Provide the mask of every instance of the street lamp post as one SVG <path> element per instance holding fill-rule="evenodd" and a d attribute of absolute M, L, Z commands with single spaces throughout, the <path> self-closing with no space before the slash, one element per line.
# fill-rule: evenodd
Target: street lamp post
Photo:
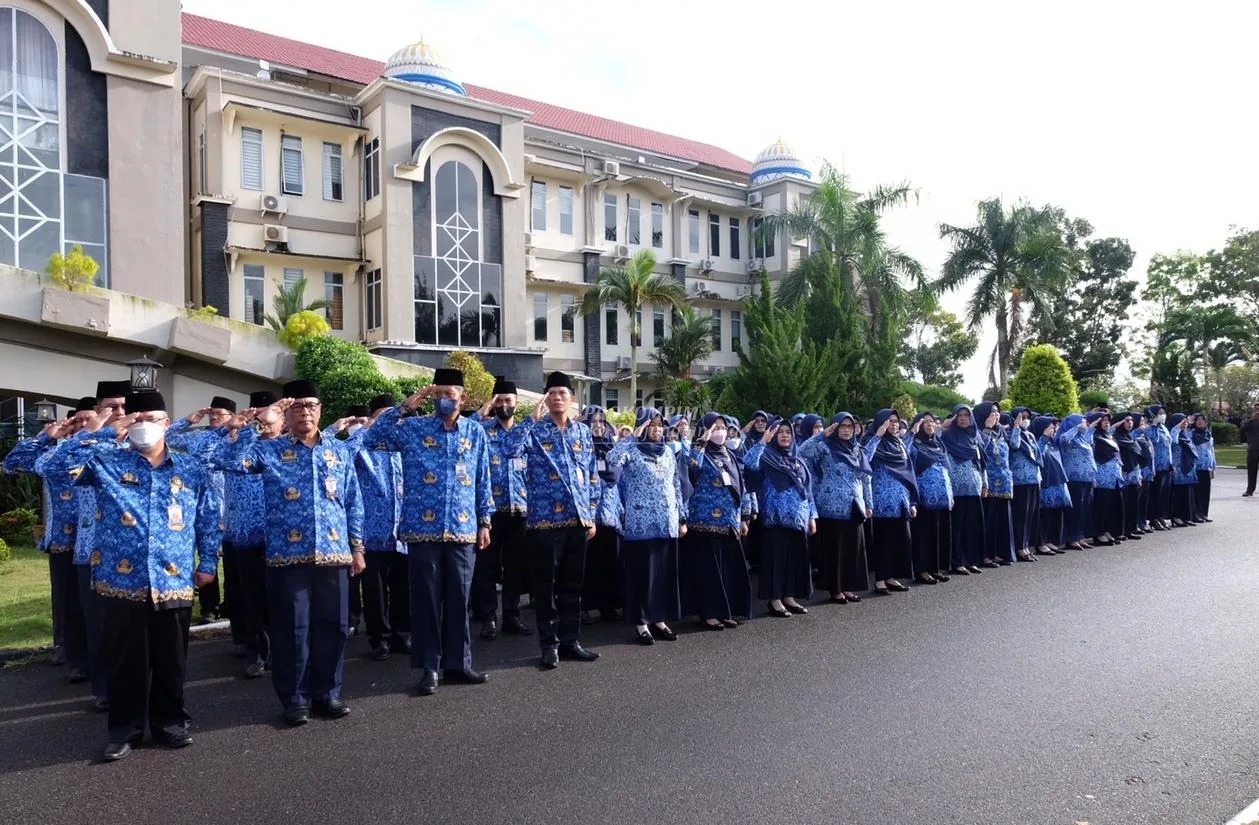
<path fill-rule="evenodd" d="M 127 362 L 131 375 L 130 379 L 132 390 L 136 392 L 156 391 L 157 387 L 157 371 L 164 366 L 146 355 L 142 355 L 140 358 Z"/>

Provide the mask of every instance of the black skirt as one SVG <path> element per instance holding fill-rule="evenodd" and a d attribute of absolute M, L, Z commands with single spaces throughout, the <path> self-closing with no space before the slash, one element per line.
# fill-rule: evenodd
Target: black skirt
<path fill-rule="evenodd" d="M 912 578 L 913 568 L 910 521 L 907 517 L 895 518 L 876 518 L 873 521 L 875 567 L 875 579 L 881 581 L 891 579 Z"/>
<path fill-rule="evenodd" d="M 637 625 L 661 622 L 679 618 L 681 613 L 678 572 L 677 540 L 672 538 L 638 541 L 623 541 L 621 545 L 625 582 L 624 616 L 627 623 Z"/>
<path fill-rule="evenodd" d="M 947 573 L 952 567 L 951 551 L 952 547 L 952 513 L 948 510 L 924 510 L 920 509 L 912 524 L 913 559 L 914 573 L 919 574 Z"/>
<path fill-rule="evenodd" d="M 999 561 L 1003 560 L 1014 561 L 1014 541 L 1011 506 L 1012 499 L 991 496 L 984 499 L 985 539 L 984 557 Z"/>
<path fill-rule="evenodd" d="M 817 581 L 818 587 L 834 595 L 844 592 L 861 592 L 869 589 L 869 578 L 866 554 L 865 533 L 862 520 L 818 519 L 817 540 L 819 561 Z"/>
<path fill-rule="evenodd" d="M 983 504 L 984 499 L 978 496 L 962 496 L 956 498 L 952 514 L 953 560 L 955 566 L 978 566 L 985 555 L 985 524 Z"/>
<path fill-rule="evenodd" d="M 732 619 L 736 616 L 752 617 L 752 594 L 750 580 L 740 539 L 731 531 L 726 532 L 690 531 L 681 543 L 680 562 L 682 597 L 682 615 L 695 615 L 702 619 Z"/>
<path fill-rule="evenodd" d="M 1121 491 L 1117 489 L 1110 489 L 1098 487 L 1094 492 L 1093 502 L 1094 506 L 1093 513 L 1094 536 L 1100 536 L 1107 533 L 1113 536 L 1123 535 L 1124 509 L 1124 504 Z"/>
<path fill-rule="evenodd" d="M 759 585 L 760 599 L 771 600 L 785 598 L 808 598 L 812 591 L 807 534 L 803 531 L 774 526 L 764 527 Z"/>
<path fill-rule="evenodd" d="M 595 537 L 587 543 L 585 571 L 582 596 L 582 609 L 597 609 L 605 617 L 621 607 L 624 591 L 622 565 L 620 555 L 620 536 L 615 527 L 598 525 Z"/>
<path fill-rule="evenodd" d="M 1040 485 L 1015 485 L 1012 506 L 1014 544 L 1016 550 L 1036 548 L 1036 538 L 1039 531 L 1039 513 Z"/>

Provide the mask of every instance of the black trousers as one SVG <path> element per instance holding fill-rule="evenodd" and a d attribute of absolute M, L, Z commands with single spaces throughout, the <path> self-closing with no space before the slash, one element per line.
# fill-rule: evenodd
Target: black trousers
<path fill-rule="evenodd" d="M 1130 535 L 1136 533 L 1139 516 L 1139 509 L 1141 490 L 1141 485 L 1129 485 L 1122 488 L 1122 505 L 1123 515 L 1122 530 L 1124 535 Z"/>
<path fill-rule="evenodd" d="M 471 640 L 468 617 L 470 596 L 476 552 L 473 544 L 459 544 L 451 542 L 413 542 L 408 544 L 407 556 L 410 575 L 411 610 L 413 626 L 411 668 L 434 672 L 440 669 L 457 670 L 471 668 Z"/>
<path fill-rule="evenodd" d="M 351 631 L 356 631 L 361 622 L 363 613 L 362 584 L 362 576 L 349 576 L 348 583 L 348 596 L 347 607 L 348 625 Z"/>
<path fill-rule="evenodd" d="M 71 551 L 48 554 L 54 624 L 60 626 L 63 650 L 69 666 L 87 672 L 90 666 L 85 621 L 78 586 L 78 578 Z"/>
<path fill-rule="evenodd" d="M 913 559 L 914 573 L 919 574 L 947 573 L 952 567 L 951 555 L 952 543 L 952 535 L 951 510 L 930 510 L 922 509 L 912 523 Z"/>
<path fill-rule="evenodd" d="M 229 619 L 233 645 L 246 645 L 246 640 L 243 627 L 240 623 L 241 605 L 241 586 L 237 552 L 232 543 L 224 541 L 221 556 L 223 572 L 223 601 L 220 607 L 222 613 Z"/>
<path fill-rule="evenodd" d="M 1246 492 L 1252 493 L 1255 492 L 1257 476 L 1259 476 L 1259 450 L 1248 449 L 1247 456 L 1247 479 Z"/>
<path fill-rule="evenodd" d="M 1197 474 L 1198 482 L 1195 491 L 1195 514 L 1197 519 L 1204 519 L 1208 517 L 1209 513 L 1211 494 L 1212 480 L 1210 471 L 1199 470 Z"/>
<path fill-rule="evenodd" d="M 1196 511 L 1195 492 L 1197 484 L 1186 484 L 1184 485 L 1173 485 L 1173 491 L 1172 518 L 1188 522 L 1194 519 Z"/>
<path fill-rule="evenodd" d="M 91 579 L 91 567 L 87 565 L 75 565 L 78 582 L 78 599 L 81 606 L 84 623 L 88 667 L 87 671 L 91 682 L 93 696 L 104 698 L 107 694 L 108 668 L 105 653 L 103 607 L 106 599 L 93 591 Z"/>
<path fill-rule="evenodd" d="M 760 567 L 764 537 L 764 527 L 762 519 L 758 516 L 750 522 L 748 534 L 744 543 L 745 552 L 749 566 L 754 569 Z"/>
<path fill-rule="evenodd" d="M 197 596 L 201 616 L 205 617 L 210 613 L 219 609 L 222 601 L 218 576 L 214 580 L 208 584 L 197 588 Z"/>
<path fill-rule="evenodd" d="M 584 609 L 598 609 L 602 617 L 606 618 L 622 607 L 624 593 L 620 535 L 614 527 L 599 525 L 594 539 L 588 542 L 582 598 Z"/>
<path fill-rule="evenodd" d="M 1152 519 L 1167 520 L 1173 518 L 1173 482 L 1171 470 L 1156 471 L 1151 494 L 1150 515 Z"/>
<path fill-rule="evenodd" d="M 140 742 L 147 727 L 155 738 L 187 730 L 190 718 L 183 704 L 188 636 L 192 607 L 156 609 L 149 603 L 102 597 L 103 607 L 105 654 L 108 670 L 107 685 L 109 742 Z"/>
<path fill-rule="evenodd" d="M 233 547 L 234 565 L 236 571 L 237 587 L 233 597 L 236 605 L 233 622 L 233 629 L 239 626 L 241 643 L 246 647 L 246 659 L 270 661 L 271 649 L 268 625 L 267 568 L 265 558 L 265 546 L 252 547 Z"/>
<path fill-rule="evenodd" d="M 365 554 L 366 569 L 361 575 L 362 582 L 363 612 L 369 642 L 374 648 L 391 642 L 402 643 L 411 635 L 410 569 L 407 555 L 396 551 L 370 551 Z"/>
<path fill-rule="evenodd" d="M 581 602 L 587 546 L 587 530 L 583 527 L 528 530 L 531 547 L 531 589 L 538 625 L 539 642 L 542 648 L 554 647 L 561 643 L 575 642 L 579 639 Z"/>
<path fill-rule="evenodd" d="M 1012 503 L 1012 509 L 1014 544 L 1016 550 L 1033 549 L 1036 545 L 1034 541 L 1039 524 L 1039 500 L 1040 490 L 1039 485 L 1014 485 L 1014 497 Z"/>
<path fill-rule="evenodd" d="M 1116 537 L 1123 534 L 1122 530 L 1125 518 L 1124 511 L 1124 503 L 1121 490 L 1097 487 L 1094 492 L 1093 536 L 1097 537 L 1107 534 Z"/>
<path fill-rule="evenodd" d="M 1066 515 L 1068 511 L 1064 509 L 1053 509 L 1041 508 L 1040 513 L 1039 542 L 1037 546 L 1044 545 L 1052 545 L 1058 548 L 1063 548 L 1068 543 L 1065 536 Z"/>
<path fill-rule="evenodd" d="M 473 617 L 478 623 L 495 619 L 498 613 L 498 593 L 496 585 L 502 584 L 502 617 L 519 617 L 521 596 L 528 591 L 527 546 L 525 542 L 525 516 L 496 512 L 492 517 L 490 539 L 490 544 L 486 549 L 477 551 L 471 593 L 471 605 Z"/>
<path fill-rule="evenodd" d="M 1144 480 L 1140 486 L 1138 497 L 1138 525 L 1141 527 L 1148 527 L 1150 516 L 1150 502 L 1153 486 L 1152 481 Z"/>
<path fill-rule="evenodd" d="M 308 705 L 311 700 L 324 701 L 340 698 L 344 663 L 344 650 L 349 633 L 346 618 L 348 614 L 348 567 L 302 564 L 290 566 L 268 566 L 266 570 L 269 626 L 271 633 L 273 687 L 285 708 Z"/>

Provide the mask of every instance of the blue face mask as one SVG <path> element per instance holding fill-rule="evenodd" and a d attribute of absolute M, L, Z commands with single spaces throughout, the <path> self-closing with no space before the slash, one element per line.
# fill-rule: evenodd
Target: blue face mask
<path fill-rule="evenodd" d="M 458 403 L 452 399 L 443 397 L 436 400 L 436 412 L 439 417 L 447 419 L 454 415 L 458 409 Z"/>
<path fill-rule="evenodd" d="M 667 446 L 674 455 L 680 454 L 682 443 L 675 441 L 671 442 L 668 442 Z"/>

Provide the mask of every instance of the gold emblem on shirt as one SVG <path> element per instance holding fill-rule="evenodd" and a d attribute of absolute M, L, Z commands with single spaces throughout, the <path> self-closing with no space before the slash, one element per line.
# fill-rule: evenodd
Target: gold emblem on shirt
<path fill-rule="evenodd" d="M 422 442 L 423 446 L 430 448 L 436 447 L 437 445 L 436 439 L 431 436 L 426 436 Z"/>
<path fill-rule="evenodd" d="M 90 565 L 94 567 L 100 565 L 101 561 L 101 554 L 99 550 L 96 550 L 91 553 L 90 558 Z"/>
<path fill-rule="evenodd" d="M 129 471 L 123 474 L 121 478 L 121 483 L 129 485 L 138 485 L 139 482 L 137 476 Z"/>
<path fill-rule="evenodd" d="M 339 531 L 335 529 L 329 530 L 328 536 L 329 540 L 334 542 L 339 541 Z"/>
<path fill-rule="evenodd" d="M 565 512 L 565 503 L 558 501 L 554 503 L 553 508 L 554 512 L 558 514 Z"/>
<path fill-rule="evenodd" d="M 722 518 L 724 514 L 722 508 L 714 508 L 711 514 L 713 518 Z"/>
<path fill-rule="evenodd" d="M 303 537 L 303 533 L 295 528 L 289 531 L 288 536 L 288 541 L 291 543 L 298 543 L 302 541 Z"/>
<path fill-rule="evenodd" d="M 432 510 L 426 510 L 422 516 L 423 521 L 427 522 L 431 522 L 435 521 L 436 516 Z"/>
<path fill-rule="evenodd" d="M 291 449 L 286 449 L 282 452 L 281 459 L 283 463 L 292 463 L 297 461 L 297 455 L 295 450 Z"/>
<path fill-rule="evenodd" d="M 173 490 L 177 491 L 183 488 L 184 484 L 180 476 L 173 476 L 170 483 Z"/>
<path fill-rule="evenodd" d="M 470 439 L 466 438 L 460 438 L 460 451 L 468 451 L 471 447 L 471 443 Z"/>
<path fill-rule="evenodd" d="M 495 466 L 501 465 L 502 461 L 498 455 L 491 456 L 491 464 Z"/>
<path fill-rule="evenodd" d="M 245 469 L 249 469 L 253 467 L 254 463 L 251 459 L 247 458 L 243 460 L 243 465 Z"/>
<path fill-rule="evenodd" d="M 301 493 L 294 487 L 288 487 L 284 494 L 285 499 L 289 501 L 298 501 L 301 497 Z"/>
<path fill-rule="evenodd" d="M 466 523 L 469 519 L 469 515 L 465 512 L 460 512 L 457 517 L 457 518 L 460 523 Z"/>
<path fill-rule="evenodd" d="M 132 573 L 134 568 L 132 563 L 128 558 L 123 558 L 117 563 L 116 568 L 117 572 L 124 575 Z"/>
<path fill-rule="evenodd" d="M 583 452 L 583 445 L 581 441 L 575 441 L 572 446 L 573 452 Z"/>
<path fill-rule="evenodd" d="M 69 490 L 64 490 L 60 495 L 60 500 L 65 501 L 69 501 L 73 499 L 73 491 Z"/>
<path fill-rule="evenodd" d="M 549 441 L 542 441 L 541 445 L 544 451 L 549 452 L 553 450 L 554 446 L 553 442 Z"/>
<path fill-rule="evenodd" d="M 436 483 L 437 479 L 436 475 L 430 471 L 425 474 L 424 478 L 424 482 L 431 485 Z"/>
<path fill-rule="evenodd" d="M 502 488 L 497 486 L 492 488 L 492 494 L 497 497 L 502 495 Z"/>
<path fill-rule="evenodd" d="M 560 477 L 558 472 L 552 471 L 549 475 L 550 480 L 554 481 L 558 481 Z"/>
<path fill-rule="evenodd" d="M 129 512 L 124 512 L 121 516 L 120 521 L 123 526 L 132 527 L 136 526 L 137 522 L 135 517 Z"/>
<path fill-rule="evenodd" d="M 169 576 L 174 577 L 180 575 L 180 571 L 177 565 L 173 562 L 168 562 L 163 571 Z"/>

